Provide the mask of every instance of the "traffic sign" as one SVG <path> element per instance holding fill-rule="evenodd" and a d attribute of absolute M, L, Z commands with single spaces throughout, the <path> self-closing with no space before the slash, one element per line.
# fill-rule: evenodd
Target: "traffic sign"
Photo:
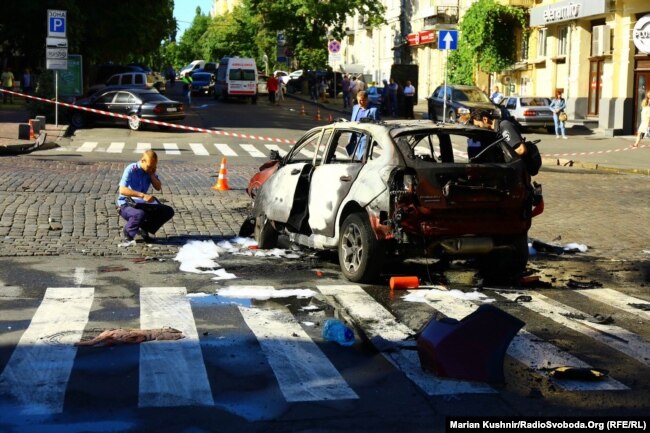
<path fill-rule="evenodd" d="M 66 19 L 67 11 L 61 10 L 48 10 L 47 25 L 48 32 L 47 37 L 55 37 L 66 38 Z"/>
<path fill-rule="evenodd" d="M 336 40 L 330 40 L 328 44 L 328 51 L 333 54 L 339 53 L 341 48 L 340 42 Z"/>
<path fill-rule="evenodd" d="M 457 50 L 458 36 L 458 31 L 454 30 L 440 30 L 438 37 L 438 50 Z"/>

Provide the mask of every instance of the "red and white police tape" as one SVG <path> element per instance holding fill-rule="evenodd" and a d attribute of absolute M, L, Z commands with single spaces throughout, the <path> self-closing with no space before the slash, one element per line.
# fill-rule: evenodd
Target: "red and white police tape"
<path fill-rule="evenodd" d="M 138 121 L 151 124 L 195 132 L 200 132 L 231 137 L 258 140 L 268 142 L 272 142 L 288 144 L 296 144 L 295 140 L 266 137 L 257 135 L 232 132 L 209 129 L 194 127 L 142 118 L 138 117 Z M 54 101 L 47 99 L 8 90 L 0 88 L 0 92 L 5 92 L 14 95 L 36 100 L 47 103 L 56 104 L 73 109 L 80 110 L 122 119 L 129 120 L 131 116 L 94 109 L 80 106 L 59 101 Z"/>
<path fill-rule="evenodd" d="M 272 142 L 288 144 L 296 144 L 295 140 L 282 139 L 241 133 L 215 130 L 188 126 L 172 123 L 140 118 L 138 116 L 138 121 L 151 124 L 196 132 L 200 132 L 231 137 L 258 140 L 268 142 Z M 123 119 L 130 120 L 131 116 L 103 111 L 58 101 L 54 101 L 47 99 L 8 90 L 0 88 L 0 92 L 3 92 L 48 103 L 56 104 L 70 108 Z M 645 147 L 650 148 L 650 145 L 642 144 L 636 148 L 628 147 L 616 149 L 582 152 L 557 153 L 549 154 L 542 154 L 543 157 L 561 157 L 584 156 L 622 152 L 630 150 L 637 150 Z"/>

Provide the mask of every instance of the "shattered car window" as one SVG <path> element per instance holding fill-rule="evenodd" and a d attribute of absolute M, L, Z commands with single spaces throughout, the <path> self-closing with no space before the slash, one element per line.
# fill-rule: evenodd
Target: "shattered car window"
<path fill-rule="evenodd" d="M 344 130 L 340 130 L 335 133 L 328 163 L 330 163 L 363 162 L 368 144 L 371 143 L 371 137 L 367 134 L 356 131 Z"/>
<path fill-rule="evenodd" d="M 287 160 L 287 163 L 306 162 L 312 162 L 318 150 L 321 136 L 320 131 L 306 138 L 300 145 L 295 147 L 291 152 L 291 154 Z"/>
<path fill-rule="evenodd" d="M 318 147 L 316 159 L 316 165 L 321 165 L 326 163 L 326 159 L 324 156 L 325 150 L 327 149 L 327 145 L 329 141 L 332 134 L 332 130 L 324 130 L 320 141 L 320 145 Z"/>

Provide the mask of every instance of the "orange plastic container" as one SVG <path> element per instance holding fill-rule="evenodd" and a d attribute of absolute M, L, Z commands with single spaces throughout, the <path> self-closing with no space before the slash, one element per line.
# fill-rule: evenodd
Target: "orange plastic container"
<path fill-rule="evenodd" d="M 391 277 L 389 282 L 389 286 L 391 290 L 408 289 L 417 289 L 419 286 L 419 278 L 416 276 L 402 276 L 398 277 Z"/>

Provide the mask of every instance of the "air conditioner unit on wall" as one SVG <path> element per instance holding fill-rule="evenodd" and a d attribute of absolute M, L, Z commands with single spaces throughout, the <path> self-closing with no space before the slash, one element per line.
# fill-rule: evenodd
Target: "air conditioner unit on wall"
<path fill-rule="evenodd" d="M 597 26 L 594 26 L 592 30 L 592 49 L 591 56 L 601 56 L 610 54 L 610 28 L 606 25 L 601 25 Z"/>

